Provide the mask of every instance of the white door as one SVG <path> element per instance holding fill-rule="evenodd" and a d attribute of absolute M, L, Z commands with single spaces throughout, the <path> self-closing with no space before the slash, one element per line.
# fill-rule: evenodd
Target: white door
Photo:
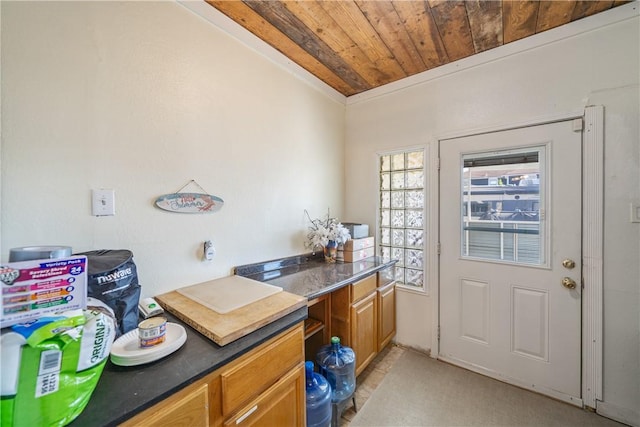
<path fill-rule="evenodd" d="M 574 121 L 564 121 L 549 124 L 440 141 L 440 351 L 439 358 L 496 378 L 581 406 L 581 132 L 573 130 Z"/>

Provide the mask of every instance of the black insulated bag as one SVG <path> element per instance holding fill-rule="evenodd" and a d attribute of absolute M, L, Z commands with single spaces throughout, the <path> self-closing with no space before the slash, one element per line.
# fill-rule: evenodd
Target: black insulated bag
<path fill-rule="evenodd" d="M 132 252 L 128 250 L 97 250 L 75 254 L 87 256 L 87 280 L 88 296 L 101 300 L 114 311 L 117 323 L 117 335 L 120 336 L 138 327 L 138 303 L 140 298 L 141 290 L 138 280 L 137 271 Z"/>

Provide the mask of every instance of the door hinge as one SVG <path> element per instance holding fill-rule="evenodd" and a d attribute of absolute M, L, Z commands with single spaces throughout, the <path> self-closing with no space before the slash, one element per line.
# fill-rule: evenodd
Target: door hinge
<path fill-rule="evenodd" d="M 440 340 L 441 333 L 440 332 L 440 325 L 438 325 L 437 330 L 437 339 Z"/>
<path fill-rule="evenodd" d="M 441 253 L 441 244 L 439 241 L 436 245 L 436 251 L 437 255 L 440 255 Z"/>
<path fill-rule="evenodd" d="M 438 172 L 440 170 L 440 166 L 441 162 L 440 163 L 440 159 L 438 156 L 437 161 L 437 168 Z"/>

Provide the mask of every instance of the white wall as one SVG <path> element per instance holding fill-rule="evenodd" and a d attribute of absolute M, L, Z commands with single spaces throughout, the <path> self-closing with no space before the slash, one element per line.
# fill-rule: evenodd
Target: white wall
<path fill-rule="evenodd" d="M 349 101 L 347 109 L 346 156 L 346 216 L 375 226 L 378 188 L 376 152 L 430 144 L 442 136 L 478 129 L 516 124 L 536 119 L 583 111 L 585 105 L 600 104 L 605 106 L 605 188 L 605 340 L 604 401 L 628 422 L 640 423 L 639 357 L 640 341 L 640 274 L 640 224 L 629 222 L 629 203 L 640 198 L 640 161 L 638 124 L 639 82 L 639 21 L 636 15 L 622 22 L 525 51 L 516 52 L 501 58 L 489 50 L 484 58 L 496 58 L 486 63 L 465 69 L 463 60 L 448 69 L 456 71 L 407 88 Z M 424 350 L 431 348 L 433 326 L 432 313 L 437 303 L 431 296 L 399 291 L 397 342 Z M 503 47 L 511 51 L 516 44 Z M 472 60 L 478 62 L 482 55 Z"/>
<path fill-rule="evenodd" d="M 640 203 L 640 104 L 637 86 L 605 90 L 591 94 L 589 101 L 594 104 L 605 105 L 605 200 L 604 215 L 605 219 L 604 272 L 604 348 L 603 403 L 598 405 L 598 411 L 605 414 L 624 414 L 620 421 L 640 426 L 640 223 L 630 224 L 630 202 Z"/>
<path fill-rule="evenodd" d="M 75 252 L 104 248 L 125 248 L 133 251 L 144 295 L 154 295 L 179 287 L 231 274 L 232 266 L 304 253 L 305 209 L 320 217 L 329 206 L 337 217 L 342 213 L 344 194 L 344 105 L 329 98 L 174 2 L 2 2 L 2 176 L 1 235 L 2 261 L 7 261 L 9 248 L 28 245 L 70 245 Z M 192 179 L 226 203 L 220 212 L 204 215 L 177 214 L 159 210 L 152 205 L 156 197 L 176 191 Z M 116 217 L 91 217 L 90 189 L 115 188 Z M 218 252 L 212 262 L 201 262 L 202 242 L 211 238 Z"/>
<path fill-rule="evenodd" d="M 2 38 L 2 105 L 0 245 L 2 260 L 7 260 L 9 247 L 60 243 L 81 251 L 100 248 L 127 248 L 133 250 L 145 296 L 157 294 L 180 286 L 230 274 L 232 266 L 303 252 L 304 208 L 319 216 L 329 207 L 336 216 L 375 225 L 377 200 L 376 152 L 426 144 L 445 134 L 524 121 L 582 110 L 586 104 L 603 104 L 606 110 L 605 329 L 604 408 L 638 424 L 640 327 L 640 229 L 627 220 L 629 200 L 640 200 L 638 113 L 639 35 L 637 18 L 461 71 L 379 97 L 351 102 L 346 109 L 342 106 L 172 2 L 1 2 L 0 7 Z M 401 291 L 398 296 L 398 342 L 426 350 L 430 349 L 434 302 L 431 297 Z M 192 179 L 226 202 L 221 211 L 210 215 L 181 215 L 162 212 L 151 205 L 156 196 L 175 191 Z M 115 188 L 117 216 L 100 218 L 90 216 L 90 188 Z M 200 262 L 202 240 L 212 238 L 219 252 L 214 262 Z"/>

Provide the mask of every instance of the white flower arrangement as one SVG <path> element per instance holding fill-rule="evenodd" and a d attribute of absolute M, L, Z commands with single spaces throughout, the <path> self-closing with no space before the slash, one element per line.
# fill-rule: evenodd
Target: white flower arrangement
<path fill-rule="evenodd" d="M 306 209 L 305 212 L 311 223 L 305 244 L 307 248 L 314 250 L 319 247 L 324 247 L 328 245 L 330 241 L 335 242 L 336 246 L 344 243 L 351 238 L 349 231 L 335 218 L 331 217 L 328 209 L 326 218 L 311 219 Z"/>

